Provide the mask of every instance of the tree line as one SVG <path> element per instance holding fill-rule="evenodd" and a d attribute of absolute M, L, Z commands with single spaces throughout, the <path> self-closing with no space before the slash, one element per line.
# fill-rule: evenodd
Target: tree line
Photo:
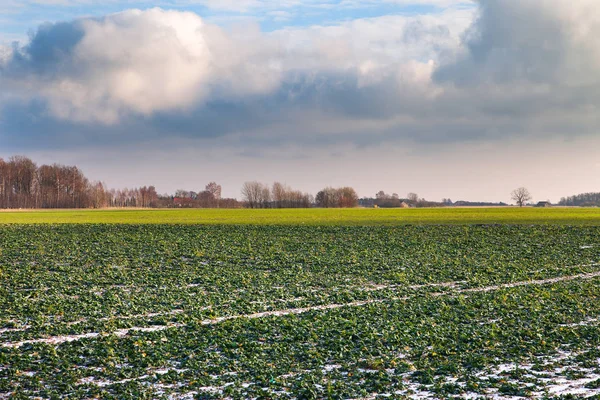
<path fill-rule="evenodd" d="M 368 197 L 359 199 L 359 205 L 366 207 L 391 208 L 420 207 L 418 208 L 452 206 L 453 204 L 452 199 L 444 199 L 440 202 L 429 201 L 418 196 L 418 194 L 412 192 L 407 194 L 406 197 L 402 198 L 396 193 L 389 194 L 383 191 L 376 192 L 375 198 Z"/>
<path fill-rule="evenodd" d="M 565 206 L 574 206 L 591 207 L 595 207 L 600 206 L 600 193 L 596 192 L 592 192 L 588 193 L 584 193 L 576 195 L 561 198 L 558 205 Z"/>
<path fill-rule="evenodd" d="M 106 190 L 102 182 L 90 182 L 77 167 L 54 164 L 37 166 L 30 158 L 19 156 L 13 156 L 6 161 L 0 158 L 0 208 L 14 209 L 19 208 L 95 208 L 106 207 L 108 198 Z"/>
<path fill-rule="evenodd" d="M 308 208 L 314 206 L 324 208 L 349 208 L 358 206 L 359 202 L 358 196 L 355 190 L 350 187 L 345 187 L 337 188 L 327 187 L 318 192 L 316 196 L 293 189 L 286 185 L 279 182 L 274 182 L 271 186 L 255 181 L 250 182 L 245 182 L 242 188 L 242 196 L 245 205 L 250 208 Z"/>
<path fill-rule="evenodd" d="M 292 189 L 286 185 L 276 181 L 272 186 L 255 181 L 250 182 L 245 182 L 242 187 L 241 192 L 243 200 L 248 208 L 310 208 L 313 202 L 313 197 L 307 193 Z"/>
<path fill-rule="evenodd" d="M 222 186 L 214 182 L 210 182 L 200 191 L 177 190 L 175 194 L 159 194 L 154 186 L 144 186 L 136 188 L 108 189 L 103 182 L 88 180 L 78 167 L 56 164 L 39 166 L 29 158 L 22 156 L 14 156 L 6 160 L 0 158 L 0 208 L 5 209 L 36 208 L 94 208 L 117 207 L 158 208 L 306 208 L 312 207 L 338 208 L 362 206 L 367 207 L 432 207 L 474 205 L 498 206 L 505 203 L 476 203 L 461 201 L 453 203 L 451 199 L 444 199 L 440 202 L 428 201 L 414 193 L 410 193 L 403 199 L 396 193 L 388 194 L 383 191 L 377 192 L 374 198 L 359 198 L 353 187 L 327 187 L 319 191 L 315 196 L 292 188 L 278 181 L 270 185 L 255 181 L 245 182 L 241 189 L 242 200 L 222 197 Z M 559 204 L 566 206 L 600 206 L 600 193 L 586 193 L 562 198 Z M 526 188 L 518 188 L 510 194 L 519 206 L 525 206 L 532 197 Z"/>
<path fill-rule="evenodd" d="M 159 194 L 154 186 L 145 186 L 134 188 L 108 189 L 103 182 L 89 180 L 78 167 L 58 164 L 46 165 L 38 165 L 29 158 L 22 156 L 14 156 L 6 160 L 0 158 L 0 209 L 65 208 L 96 208 L 113 207 L 126 208 L 238 208 L 242 207 L 257 208 L 308 208 L 313 206 L 326 207 L 354 207 L 358 205 L 358 197 L 355 190 L 349 187 L 322 189 L 315 198 L 310 194 L 295 190 L 280 182 L 275 182 L 270 186 L 256 181 L 244 183 L 241 192 L 243 198 L 241 202 L 234 198 L 222 198 L 222 186 L 212 181 L 199 191 L 178 190 L 174 195 Z"/>
<path fill-rule="evenodd" d="M 136 188 L 108 189 L 102 182 L 89 180 L 78 167 L 56 164 L 39 166 L 29 158 L 22 156 L 14 156 L 6 160 L 0 158 L 0 209 L 65 208 L 95 208 L 118 207 L 157 208 L 184 207 L 224 207 L 231 208 L 244 206 L 235 199 L 221 199 L 221 186 L 212 181 L 203 190 L 198 192 L 179 190 L 175 195 L 159 195 L 154 186 L 145 186 Z"/>

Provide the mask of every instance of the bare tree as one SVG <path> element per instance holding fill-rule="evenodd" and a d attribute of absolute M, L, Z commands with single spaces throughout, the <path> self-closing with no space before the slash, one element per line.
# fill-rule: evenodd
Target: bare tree
<path fill-rule="evenodd" d="M 348 208 L 356 207 L 358 204 L 358 196 L 355 190 L 351 187 L 345 187 L 338 189 L 339 197 L 339 207 Z"/>
<path fill-rule="evenodd" d="M 0 159 L 0 208 L 78 208 L 103 207 L 109 204 L 109 197 L 103 184 L 96 182 L 90 183 L 81 170 L 74 166 L 66 166 L 57 164 L 37 166 L 33 161 L 26 157 L 18 156 L 10 158 L 7 162 Z"/>
<path fill-rule="evenodd" d="M 339 191 L 331 187 L 328 187 L 318 192 L 315 199 L 317 206 L 325 208 L 332 208 L 339 207 Z"/>
<path fill-rule="evenodd" d="M 260 208 L 265 206 L 266 201 L 270 201 L 270 193 L 269 188 L 261 183 L 256 181 L 246 182 L 243 184 L 241 192 L 244 200 L 250 208 Z M 265 195 L 267 195 L 267 199 L 265 199 Z"/>
<path fill-rule="evenodd" d="M 323 190 L 322 190 L 318 192 L 315 197 L 315 202 L 318 207 L 322 207 L 327 208 L 328 206 L 328 200 L 326 192 Z"/>
<path fill-rule="evenodd" d="M 519 188 L 514 190 L 511 194 L 511 199 L 515 201 L 519 207 L 523 207 L 526 203 L 532 199 L 532 197 L 529 191 L 525 187 L 521 187 Z"/>
<path fill-rule="evenodd" d="M 268 185 L 261 184 L 260 201 L 260 207 L 263 208 L 269 208 L 271 205 L 271 192 L 268 186 Z"/>
<path fill-rule="evenodd" d="M 142 207 L 146 208 L 151 207 L 155 205 L 158 199 L 158 195 L 154 186 L 145 187 L 145 186 L 140 188 L 136 190 L 138 191 L 140 203 L 139 201 L 138 207 Z"/>
<path fill-rule="evenodd" d="M 419 199 L 418 195 L 415 193 L 411 193 L 413 192 L 409 193 L 408 192 L 407 199 L 410 203 L 415 205 L 418 203 Z"/>
<path fill-rule="evenodd" d="M 274 205 L 274 207 L 279 208 L 285 207 L 284 201 L 286 200 L 286 196 L 289 189 L 283 184 L 279 182 L 275 182 L 272 187 L 272 198 Z"/>
<path fill-rule="evenodd" d="M 205 192 L 209 193 L 213 200 L 211 206 L 215 206 L 218 208 L 221 197 L 222 187 L 215 182 L 211 182 L 205 186 Z"/>
<path fill-rule="evenodd" d="M 350 187 L 336 188 L 327 187 L 316 194 L 315 200 L 318 207 L 328 208 L 351 207 L 356 207 L 358 204 L 358 196 L 353 188 Z"/>
<path fill-rule="evenodd" d="M 215 200 L 219 200 L 221 197 L 222 187 L 215 182 L 210 182 L 210 183 L 206 185 L 205 190 L 211 193 L 215 199 Z"/>

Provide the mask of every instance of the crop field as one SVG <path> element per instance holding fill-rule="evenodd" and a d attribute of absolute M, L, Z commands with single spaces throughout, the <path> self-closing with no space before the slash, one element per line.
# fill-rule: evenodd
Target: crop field
<path fill-rule="evenodd" d="M 113 398 L 124 399 L 261 398 L 292 399 L 325 398 L 348 399 L 425 398 L 578 398 L 600 395 L 600 226 L 522 225 L 370 226 L 118 225 L 102 224 L 50 225 L 5 225 L 0 228 L 0 398 Z"/>
<path fill-rule="evenodd" d="M 105 224 L 152 224 L 257 225 L 368 226 L 396 226 L 412 224 L 521 224 L 600 225 L 600 208 L 534 208 L 530 207 L 462 208 L 443 208 L 395 209 L 369 209 L 365 208 L 343 209 L 162 209 L 47 210 L 0 211 L 0 224 Z"/>

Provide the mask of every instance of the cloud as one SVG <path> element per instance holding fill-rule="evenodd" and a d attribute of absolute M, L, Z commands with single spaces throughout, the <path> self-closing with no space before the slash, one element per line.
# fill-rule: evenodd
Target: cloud
<path fill-rule="evenodd" d="M 51 79 L 55 78 L 58 74 L 65 75 L 76 72 L 73 68 L 64 69 L 65 65 L 72 56 L 75 45 L 84 37 L 84 30 L 78 21 L 74 23 L 62 23 L 42 25 L 31 39 L 24 51 L 12 51 L 12 59 L 4 71 L 7 76 L 14 78 L 27 78 L 33 75 L 39 75 Z"/>
<path fill-rule="evenodd" d="M 266 95 L 281 95 L 286 89 L 292 97 L 294 85 L 315 90 L 314 97 L 324 90 L 339 94 L 338 86 L 348 93 L 348 85 L 366 88 L 395 75 L 399 85 L 408 84 L 405 75 L 416 84 L 429 80 L 431 61 L 440 51 L 457 45 L 461 28 L 444 24 L 444 17 L 423 16 L 418 18 L 392 17 L 355 21 L 328 27 L 315 27 L 308 29 L 288 29 L 266 34 L 251 24 L 227 31 L 207 23 L 194 13 L 153 9 L 148 11 L 132 10 L 98 19 L 83 19 L 72 22 L 42 25 L 26 46 L 16 49 L 3 68 L 3 81 L 10 83 L 16 92 L 29 91 L 32 97 L 43 98 L 52 114 L 62 120 L 115 124 L 133 114 L 146 119 L 156 113 L 194 111 L 211 102 L 234 102 Z M 334 76 L 341 80 L 337 84 L 326 80 Z"/>
<path fill-rule="evenodd" d="M 53 114 L 64 120 L 95 121 L 110 124 L 117 123 L 124 114 L 135 113 L 147 116 L 160 111 L 187 109 L 208 97 L 213 91 L 235 95 L 261 93 L 272 89 L 278 71 L 269 64 L 269 57 L 262 57 L 266 48 L 254 46 L 255 33 L 251 31 L 235 41 L 218 27 L 206 24 L 194 13 L 153 9 L 146 11 L 132 10 L 98 19 L 83 19 L 68 23 L 47 24 L 39 28 L 28 45 L 17 51 L 3 69 L 4 78 L 23 86 L 36 88 L 33 94 L 46 98 Z"/>
<path fill-rule="evenodd" d="M 13 48 L 9 46 L 0 44 L 0 66 L 5 65 L 13 58 Z"/>
<path fill-rule="evenodd" d="M 516 119 L 523 131 L 538 135 L 571 137 L 575 135 L 597 133 L 599 126 L 596 110 L 600 104 L 600 42 L 595 38 L 600 37 L 600 10 L 594 0 L 554 0 L 548 1 L 534 0 L 510 3 L 500 0 L 481 0 L 478 16 L 466 33 L 461 51 L 457 52 L 454 60 L 443 64 L 433 73 L 433 80 L 439 86 L 444 87 L 446 97 L 456 99 L 455 104 L 466 104 L 477 113 L 471 118 L 496 118 L 500 117 Z M 468 115 L 466 110 L 455 111 Z"/>
<path fill-rule="evenodd" d="M 64 146 L 118 143 L 122 145 L 157 140 L 163 137 L 220 141 L 244 148 L 295 145 L 305 149 L 346 144 L 365 146 L 405 143 L 436 144 L 505 140 L 512 137 L 567 137 L 596 134 L 599 126 L 600 84 L 599 11 L 590 0 L 552 0 L 550 7 L 542 0 L 515 2 L 482 0 L 478 9 L 458 7 L 426 15 L 404 16 L 398 15 L 352 20 L 325 26 L 293 27 L 263 33 L 256 25 L 244 24 L 228 30 L 212 25 L 193 13 L 154 9 L 145 11 L 133 10 L 96 19 L 85 19 L 40 27 L 27 45 L 5 52 L 0 82 L 6 89 L 0 102 L 5 104 L 0 123 L 0 135 L 5 143 L 24 146 L 27 139 L 15 132 L 25 132 L 37 142 Z"/>
<path fill-rule="evenodd" d="M 552 0 L 548 2 L 534 1 L 524 1 L 509 5 L 500 0 L 481 0 L 479 16 L 467 33 L 465 44 L 466 53 L 455 63 L 443 67 L 436 73 L 439 79 L 466 85 L 475 85 L 483 83 L 507 84 L 521 82 L 579 85 L 598 81 L 597 71 L 600 61 L 600 42 L 594 39 L 600 35 L 600 11 L 595 0 Z"/>

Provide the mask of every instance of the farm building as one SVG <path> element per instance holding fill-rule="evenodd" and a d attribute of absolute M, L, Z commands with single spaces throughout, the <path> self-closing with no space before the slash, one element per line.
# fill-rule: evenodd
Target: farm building
<path fill-rule="evenodd" d="M 541 201 L 537 203 L 536 207 L 550 207 L 553 205 L 548 201 Z"/>

